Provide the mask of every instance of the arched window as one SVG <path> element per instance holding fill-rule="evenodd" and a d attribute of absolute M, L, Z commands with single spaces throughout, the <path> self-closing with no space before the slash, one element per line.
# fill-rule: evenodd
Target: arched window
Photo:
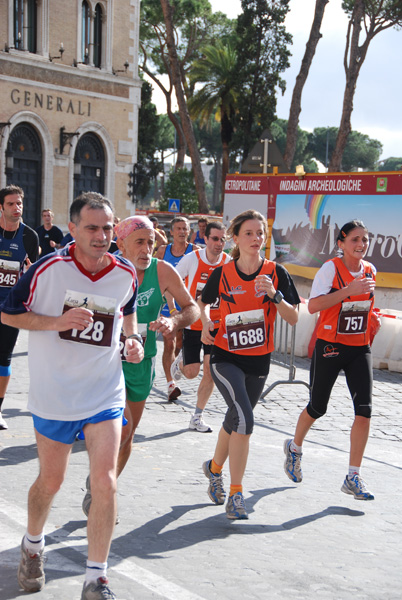
<path fill-rule="evenodd" d="M 102 7 L 98 3 L 95 8 L 94 31 L 94 53 L 93 58 L 94 66 L 101 69 L 102 63 L 102 20 L 103 16 L 102 11 Z"/>
<path fill-rule="evenodd" d="M 90 34 L 91 27 L 90 8 L 88 2 L 84 0 L 82 4 L 82 46 L 81 50 L 82 54 L 82 61 L 86 64 L 90 63 L 89 62 Z"/>
<path fill-rule="evenodd" d="M 32 53 L 36 53 L 37 51 L 38 22 L 37 13 L 37 4 L 36 0 L 14 0 L 14 48 L 21 50 L 27 50 Z"/>
<path fill-rule="evenodd" d="M 6 171 L 7 180 L 7 185 L 12 183 L 18 185 L 24 189 L 24 207 L 23 218 L 25 223 L 34 228 L 38 226 L 40 222 L 41 190 L 42 172 L 42 148 L 40 140 L 36 130 L 28 123 L 25 122 L 18 125 L 11 131 L 7 146 L 6 155 L 9 161 L 9 165 Z"/>
<path fill-rule="evenodd" d="M 105 154 L 101 140 L 96 134 L 90 132 L 83 135 L 79 140 L 75 151 L 74 162 L 75 171 L 74 182 L 74 198 L 84 191 L 94 191 L 103 194 L 105 186 Z"/>

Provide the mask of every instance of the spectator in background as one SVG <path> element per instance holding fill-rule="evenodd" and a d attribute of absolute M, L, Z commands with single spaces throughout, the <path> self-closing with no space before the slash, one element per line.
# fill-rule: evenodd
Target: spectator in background
<path fill-rule="evenodd" d="M 199 246 L 200 247 L 206 247 L 205 234 L 208 221 L 206 217 L 202 217 L 198 219 L 198 231 L 194 231 L 191 236 L 190 241 L 191 242 Z"/>
<path fill-rule="evenodd" d="M 54 252 L 60 245 L 63 238 L 63 231 L 53 224 L 54 213 L 48 208 L 44 208 L 42 211 L 42 218 L 43 224 L 36 229 L 39 239 L 40 251 L 40 255 L 44 256 Z"/>
<path fill-rule="evenodd" d="M 167 245 L 168 243 L 168 239 L 165 233 L 162 229 L 158 227 L 159 223 L 157 217 L 153 216 L 149 217 L 149 218 L 153 225 L 153 227 L 155 231 L 155 237 L 154 254 L 155 254 L 161 245 Z"/>

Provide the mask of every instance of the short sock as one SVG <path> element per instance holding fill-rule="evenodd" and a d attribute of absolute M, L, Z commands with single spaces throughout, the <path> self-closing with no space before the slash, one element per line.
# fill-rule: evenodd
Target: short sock
<path fill-rule="evenodd" d="M 292 440 L 290 444 L 290 448 L 291 452 L 296 452 L 294 453 L 302 454 L 302 446 L 299 446 L 295 444 L 294 440 Z"/>
<path fill-rule="evenodd" d="M 86 567 L 85 584 L 92 582 L 96 582 L 98 578 L 107 576 L 107 562 L 103 563 L 99 563 L 94 561 L 87 560 Z"/>
<path fill-rule="evenodd" d="M 242 493 L 243 493 L 243 486 L 241 485 L 232 485 L 231 483 L 230 488 L 229 496 L 231 496 L 239 492 Z"/>
<path fill-rule="evenodd" d="M 360 475 L 360 467 L 350 465 L 349 467 L 348 478 L 351 479 L 355 474 Z"/>
<path fill-rule="evenodd" d="M 223 466 L 219 466 L 212 458 L 210 465 L 210 469 L 211 473 L 216 474 L 220 474 L 222 471 Z"/>
<path fill-rule="evenodd" d="M 30 555 L 34 555 L 39 553 L 43 549 L 45 545 L 45 541 L 44 537 L 43 532 L 38 535 L 32 535 L 26 532 L 24 539 L 24 546 L 28 551 Z"/>
<path fill-rule="evenodd" d="M 195 415 L 201 415 L 203 411 L 204 410 L 197 407 L 196 408 L 194 414 Z"/>
<path fill-rule="evenodd" d="M 172 380 L 167 383 L 168 387 L 175 386 L 176 384 L 174 380 Z"/>

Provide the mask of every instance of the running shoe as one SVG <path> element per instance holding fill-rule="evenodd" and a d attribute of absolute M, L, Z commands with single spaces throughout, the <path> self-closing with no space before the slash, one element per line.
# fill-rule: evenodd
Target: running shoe
<path fill-rule="evenodd" d="M 168 401 L 171 402 L 177 399 L 181 394 L 181 388 L 177 387 L 175 383 L 173 383 L 168 386 Z"/>
<path fill-rule="evenodd" d="M 88 474 L 86 481 L 86 489 L 87 491 L 84 497 L 82 504 L 82 509 L 86 517 L 88 517 L 91 504 L 92 500 L 90 485 L 90 477 Z M 120 520 L 120 518 L 118 514 L 116 516 L 115 525 L 119 524 Z"/>
<path fill-rule="evenodd" d="M 0 412 L 0 430 L 7 430 L 8 428 L 8 426 L 4 418 Z"/>
<path fill-rule="evenodd" d="M 222 473 L 214 474 L 210 471 L 210 467 L 211 461 L 205 461 L 202 466 L 203 471 L 205 475 L 209 480 L 209 485 L 207 493 L 212 502 L 219 505 L 224 504 L 226 496 L 226 493 L 223 486 L 223 477 Z"/>
<path fill-rule="evenodd" d="M 204 433 L 208 432 L 212 432 L 212 429 L 205 423 L 203 419 L 202 414 L 193 414 L 190 420 L 189 429 Z"/>
<path fill-rule="evenodd" d="M 229 496 L 226 507 L 226 515 L 228 519 L 234 520 L 238 519 L 239 520 L 248 519 L 248 516 L 245 505 L 245 501 L 242 492 L 238 492 L 230 496 Z"/>
<path fill-rule="evenodd" d="M 105 577 L 99 577 L 96 582 L 91 582 L 84 586 L 82 591 L 81 600 L 116 600 L 116 597 L 113 593 L 108 586 L 108 579 Z"/>
<path fill-rule="evenodd" d="M 172 364 L 170 370 L 171 376 L 173 380 L 178 381 L 182 378 L 182 372 L 180 368 L 180 363 L 182 362 L 183 358 L 182 350 L 180 350 L 180 351 L 175 359 Z"/>
<path fill-rule="evenodd" d="M 341 491 L 347 494 L 353 495 L 355 499 L 367 501 L 374 500 L 374 495 L 368 491 L 366 485 L 361 476 L 356 473 L 350 479 L 347 475 L 341 488 Z"/>
<path fill-rule="evenodd" d="M 36 592 L 42 590 L 45 584 L 44 561 L 43 549 L 39 552 L 33 555 L 32 556 L 25 547 L 23 537 L 21 544 L 21 558 L 17 574 L 18 582 L 22 589 L 28 592 Z"/>
<path fill-rule="evenodd" d="M 284 468 L 285 472 L 289 478 L 294 482 L 298 483 L 302 481 L 302 474 L 301 463 L 302 453 L 292 452 L 290 449 L 290 445 L 293 439 L 286 439 L 284 443 L 284 452 L 286 456 L 284 464 Z"/>
<path fill-rule="evenodd" d="M 90 485 L 90 477 L 88 474 L 86 481 L 86 490 L 87 490 L 82 503 L 82 509 L 86 517 L 88 517 L 91 504 L 92 500 Z"/>

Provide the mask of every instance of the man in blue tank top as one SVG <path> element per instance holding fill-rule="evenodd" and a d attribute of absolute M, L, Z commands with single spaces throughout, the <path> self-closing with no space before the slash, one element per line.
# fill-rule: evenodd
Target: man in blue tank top
<path fill-rule="evenodd" d="M 172 243 L 165 245 L 161 245 L 155 255 L 156 259 L 161 259 L 176 267 L 183 256 L 199 247 L 188 242 L 188 237 L 190 233 L 190 224 L 186 217 L 179 216 L 172 219 L 170 226 L 170 231 L 173 239 Z M 164 349 L 162 357 L 162 363 L 168 385 L 168 400 L 172 401 L 177 399 L 181 392 L 175 381 L 171 379 L 170 369 L 172 364 L 182 345 L 182 333 L 180 330 L 173 339 L 164 337 Z M 161 315 L 168 316 L 173 315 L 178 308 L 178 306 L 170 311 L 167 304 L 162 308 Z"/>
<path fill-rule="evenodd" d="M 205 247 L 206 245 L 205 234 L 208 221 L 206 217 L 200 217 L 198 220 L 198 231 L 193 231 L 189 241 L 201 247 Z"/>
<path fill-rule="evenodd" d="M 0 208 L 1 212 L 0 221 L 0 309 L 10 290 L 17 282 L 26 267 L 37 260 L 39 243 L 37 233 L 22 222 L 23 203 L 24 193 L 22 189 L 15 185 L 10 185 L 0 190 Z M 0 430 L 8 429 L 8 427 L 1 413 L 2 405 L 11 374 L 11 357 L 18 335 L 18 329 L 0 323 Z"/>

